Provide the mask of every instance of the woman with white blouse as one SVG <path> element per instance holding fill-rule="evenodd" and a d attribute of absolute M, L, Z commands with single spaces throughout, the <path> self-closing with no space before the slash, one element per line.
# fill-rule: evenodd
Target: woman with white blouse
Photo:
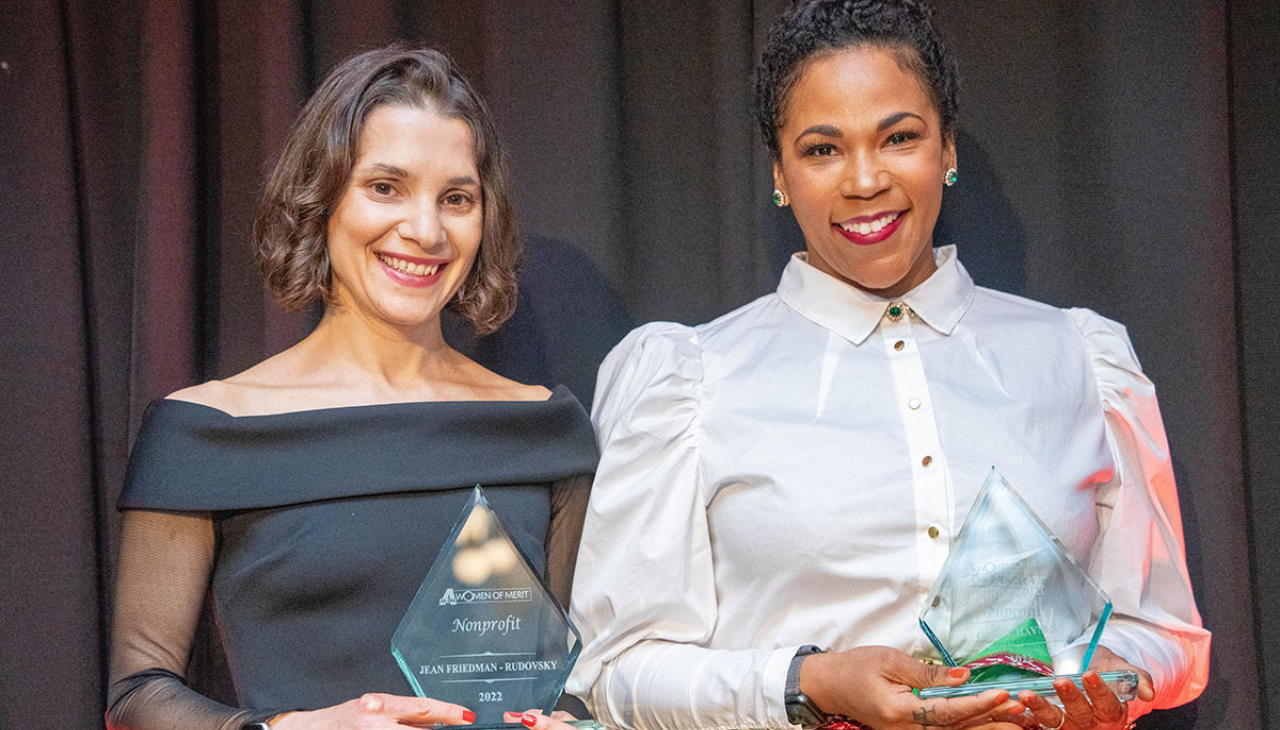
<path fill-rule="evenodd" d="M 1148 711 L 1194 700 L 1206 683 L 1210 634 L 1202 628 L 1189 583 L 1173 471 L 1153 386 L 1143 374 L 1123 326 L 1085 309 L 1064 310 L 975 286 L 952 247 L 933 249 L 932 235 L 945 187 L 956 183 L 956 71 L 921 1 L 855 2 L 798 1 L 773 26 L 757 73 L 756 109 L 774 164 L 775 202 L 792 208 L 807 244 L 787 265 L 777 291 L 701 327 L 656 322 L 634 331 L 610 355 L 601 369 L 592 420 L 603 452 L 589 506 L 571 610 L 586 643 L 569 686 L 604 724 L 624 728 L 784 727 L 838 721 L 884 729 L 983 726 L 1118 730 Z M 1055 682 L 1063 710 L 1026 691 L 1013 699 L 1003 690 L 951 701 L 921 701 L 911 688 L 964 682 L 969 672 L 921 662 L 938 658 L 915 619 L 992 464 L 997 467 L 1109 594 L 1115 607 L 1081 690 L 1066 679 Z M 1122 703 L 1095 673 L 1132 669 L 1142 676 L 1135 701 Z"/>

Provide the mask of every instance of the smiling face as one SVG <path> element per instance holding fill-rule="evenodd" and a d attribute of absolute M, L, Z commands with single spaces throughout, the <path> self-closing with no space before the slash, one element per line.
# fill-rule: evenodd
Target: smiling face
<path fill-rule="evenodd" d="M 809 264 L 854 286 L 888 298 L 899 296 L 923 282 L 936 268 L 932 254 L 932 233 L 939 213 L 946 169 L 955 165 L 954 143 L 943 137 L 939 115 L 916 74 L 899 66 L 895 53 L 912 52 L 867 45 L 842 50 L 811 60 L 786 99 L 782 124 L 777 133 L 781 156 L 774 166 L 775 184 L 787 197 L 805 237 Z"/>
<path fill-rule="evenodd" d="M 333 277 L 333 298 L 337 305 L 397 326 L 415 326 L 434 321 L 468 275 L 479 249 L 484 221 L 480 180 L 474 159 L 471 132 L 464 121 L 443 116 L 430 109 L 382 104 L 369 113 L 360 134 L 355 163 L 345 191 L 328 222 L 328 248 Z"/>

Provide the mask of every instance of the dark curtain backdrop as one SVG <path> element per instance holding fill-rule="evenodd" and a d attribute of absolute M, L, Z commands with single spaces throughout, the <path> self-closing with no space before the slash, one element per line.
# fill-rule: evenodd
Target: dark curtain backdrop
<path fill-rule="evenodd" d="M 749 113 L 749 76 L 764 30 L 783 0 L 0 0 L 0 325 L 3 331 L 0 396 L 0 729 L 100 728 L 119 491 L 131 436 L 147 401 L 199 380 L 232 374 L 298 340 L 312 320 L 284 315 L 265 298 L 247 251 L 247 234 L 262 179 L 301 101 L 333 63 L 352 52 L 398 39 L 440 46 L 456 57 L 491 102 L 510 149 L 523 228 L 533 239 L 522 319 L 501 336 L 465 346 L 528 380 L 567 381 L 588 399 L 596 363 L 633 320 L 704 321 L 772 289 L 788 253 L 802 245 L 793 221 L 768 205 L 771 177 Z M 959 141 L 961 183 L 948 193 L 938 242 L 955 242 L 978 282 L 1061 305 L 1088 306 L 1127 324 L 1147 371 L 1158 384 L 1178 474 L 1189 559 L 1205 622 L 1215 633 L 1211 686 L 1196 704 L 1143 721 L 1142 728 L 1255 728 L 1280 715 L 1280 559 L 1280 486 L 1278 349 L 1270 324 L 1280 316 L 1280 265 L 1272 251 L 1280 225 L 1280 9 L 1274 1 L 936 0 L 966 81 Z M 218 691 L 218 666 L 203 653 L 192 675 Z"/>

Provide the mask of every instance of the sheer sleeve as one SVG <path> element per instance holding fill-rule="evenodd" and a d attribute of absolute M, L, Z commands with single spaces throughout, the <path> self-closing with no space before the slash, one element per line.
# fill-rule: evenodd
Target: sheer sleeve
<path fill-rule="evenodd" d="M 570 603 L 570 591 L 573 583 L 576 563 L 593 476 L 589 474 L 583 474 L 556 481 L 551 487 L 551 517 L 546 544 L 546 578 L 553 594 L 562 606 L 568 607 Z M 591 714 L 580 698 L 566 691 L 557 704 L 556 709 L 567 711 L 579 719 L 585 718 Z"/>
<path fill-rule="evenodd" d="M 573 592 L 572 615 L 586 642 L 568 688 L 585 700 L 597 719 L 610 727 L 635 728 L 787 727 L 784 699 L 785 676 L 796 646 L 767 650 L 714 650 L 706 647 L 719 617 L 704 480 L 699 458 L 701 435 L 702 355 L 695 330 L 661 322 L 634 331 L 605 359 L 598 382 L 593 419 L 602 453 L 586 519 Z"/>
<path fill-rule="evenodd" d="M 554 483 L 551 492 L 551 516 L 546 545 L 547 569 L 547 581 L 553 593 L 562 606 L 569 606 L 570 595 L 589 497 L 593 475 L 584 474 L 563 479 Z"/>
<path fill-rule="evenodd" d="M 213 563 L 215 539 L 209 514 L 129 510 L 125 511 L 116 589 L 110 665 L 110 680 L 106 723 L 109 730 L 238 730 L 243 724 L 268 719 L 280 711 L 237 711 L 202 696 L 186 686 L 184 678 Z"/>
<path fill-rule="evenodd" d="M 1171 459 L 1154 387 L 1142 371 L 1124 327 L 1089 310 L 1076 309 L 1069 312 L 1085 340 L 1103 407 L 1107 436 L 1117 469 L 1111 481 L 1098 489 L 1097 504 L 1100 536 L 1091 559 L 1091 570 L 1113 601 L 1114 613 L 1100 642 L 1127 660 L 1151 672 L 1157 696 L 1151 707 L 1168 708 L 1188 702 L 1201 694 L 1207 681 L 1210 634 L 1202 627 L 1186 567 L 1182 524 Z"/>

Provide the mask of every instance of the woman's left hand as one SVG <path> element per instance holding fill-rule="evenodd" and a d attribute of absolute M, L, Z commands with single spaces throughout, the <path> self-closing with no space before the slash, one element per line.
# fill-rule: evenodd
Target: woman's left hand
<path fill-rule="evenodd" d="M 1128 662 L 1105 647 L 1099 646 L 1095 651 L 1090 667 L 1081 680 L 1085 688 L 1083 693 L 1070 679 L 1060 678 L 1054 682 L 1054 688 L 1063 706 L 1059 708 L 1034 692 L 1024 691 L 1017 697 L 1028 709 L 1031 715 L 1040 726 L 1052 730 L 1124 730 L 1129 720 L 1129 708 L 1098 675 L 1101 671 L 1130 670 L 1138 672 L 1139 682 L 1135 695 L 1137 700 L 1148 702 L 1154 699 L 1152 679 L 1148 672 Z"/>

